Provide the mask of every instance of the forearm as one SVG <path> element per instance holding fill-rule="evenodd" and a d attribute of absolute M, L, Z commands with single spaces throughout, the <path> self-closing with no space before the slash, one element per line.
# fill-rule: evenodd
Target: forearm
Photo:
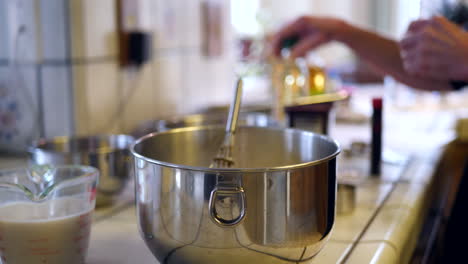
<path fill-rule="evenodd" d="M 427 90 L 450 90 L 451 88 L 448 82 L 440 81 L 413 76 L 407 73 L 404 68 L 400 53 L 398 44 L 396 41 L 386 38 L 375 33 L 364 30 L 345 23 L 344 23 L 332 38 L 335 40 L 344 44 L 351 48 L 358 56 L 373 66 L 380 73 L 390 75 L 399 81 L 415 88 Z"/>
<path fill-rule="evenodd" d="M 453 67 L 453 73 L 450 75 L 452 75 L 454 80 L 468 82 L 468 58 L 464 57 L 466 58 L 459 58 L 458 61 L 455 61 L 452 63 L 456 65 L 456 67 Z"/>

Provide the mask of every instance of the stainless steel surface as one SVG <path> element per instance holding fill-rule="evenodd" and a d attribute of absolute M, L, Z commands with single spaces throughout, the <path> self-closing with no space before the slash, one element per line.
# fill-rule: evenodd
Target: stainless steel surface
<path fill-rule="evenodd" d="M 79 137 L 72 138 L 66 137 L 58 137 L 50 139 L 40 139 L 32 144 L 30 151 L 31 157 L 30 161 L 34 164 L 42 165 L 49 164 L 55 165 L 74 164 L 79 164 L 92 166 L 100 170 L 100 176 L 97 191 L 97 206 L 105 206 L 111 204 L 124 188 L 130 176 L 134 174 L 131 166 L 129 146 L 134 142 L 133 137 L 126 135 L 103 135 L 101 136 Z"/>
<path fill-rule="evenodd" d="M 253 127 L 239 127 L 236 133 L 236 143 L 233 149 L 233 158 L 237 161 L 234 168 L 208 168 L 224 135 L 224 130 L 221 126 L 178 129 L 146 136 L 137 141 L 132 148 L 135 162 L 137 210 L 141 235 L 149 248 L 161 263 L 279 263 L 305 261 L 313 257 L 323 246 L 327 240 L 334 222 L 336 189 L 336 158 L 340 148 L 332 139 L 309 132 L 296 130 Z M 228 227 L 215 222 L 220 219 L 225 223 L 236 221 L 244 208 L 246 217 L 237 225 Z M 213 218 L 210 208 L 215 208 L 219 217 Z M 221 192 L 214 192 L 221 186 L 225 189 Z"/>
<path fill-rule="evenodd" d="M 235 135 L 241 102 L 243 81 L 240 77 L 237 82 L 233 101 L 230 107 L 229 113 L 226 125 L 225 132 L 225 136 L 223 141 L 216 155 L 213 160 L 212 164 L 210 164 L 210 167 L 219 168 L 226 168 L 230 167 L 234 165 L 234 161 L 232 158 L 232 150 L 234 143 Z"/>
<path fill-rule="evenodd" d="M 201 114 L 197 114 L 167 119 L 146 121 L 136 128 L 132 135 L 137 138 L 155 132 L 161 132 L 177 128 L 213 125 L 223 125 L 227 123 L 228 110 L 224 109 L 223 111 L 213 111 Z M 238 125 L 250 126 L 271 127 L 279 127 L 279 123 L 274 120 L 270 115 L 260 112 L 243 112 L 239 112 Z"/>
<path fill-rule="evenodd" d="M 229 113 L 226 125 L 226 132 L 231 132 L 229 133 L 235 134 L 236 129 L 240 110 L 242 96 L 243 90 L 243 82 L 241 78 L 240 77 L 237 81 L 234 96 L 234 98 L 229 110 Z"/>

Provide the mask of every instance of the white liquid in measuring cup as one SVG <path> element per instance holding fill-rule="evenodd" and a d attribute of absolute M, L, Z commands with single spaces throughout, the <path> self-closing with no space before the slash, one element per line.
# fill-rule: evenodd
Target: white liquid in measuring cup
<path fill-rule="evenodd" d="M 53 200 L 40 204 L 21 202 L 13 203 L 0 207 L 0 255 L 2 264 L 84 264 L 86 253 L 88 247 L 91 224 L 91 216 L 93 208 L 79 199 L 65 198 Z"/>

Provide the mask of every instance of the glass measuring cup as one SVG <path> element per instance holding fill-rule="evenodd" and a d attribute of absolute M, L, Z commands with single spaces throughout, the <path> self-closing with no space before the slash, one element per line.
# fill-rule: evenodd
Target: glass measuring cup
<path fill-rule="evenodd" d="M 8 170 L 0 170 L 0 264 L 16 264 L 21 263 L 36 264 L 84 264 L 89 241 L 91 226 L 91 219 L 95 204 L 96 187 L 99 173 L 96 168 L 85 166 L 35 166 L 37 167 Z"/>

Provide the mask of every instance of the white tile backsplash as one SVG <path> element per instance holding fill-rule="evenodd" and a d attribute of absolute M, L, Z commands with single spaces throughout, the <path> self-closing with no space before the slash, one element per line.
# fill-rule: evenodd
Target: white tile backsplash
<path fill-rule="evenodd" d="M 0 60 L 4 60 L 9 57 L 8 56 L 8 37 L 7 12 L 7 2 L 5 1 L 0 1 Z"/>
<path fill-rule="evenodd" d="M 169 1 L 163 0 L 156 0 L 154 19 L 155 30 L 154 35 L 153 45 L 154 49 L 176 49 L 181 47 L 181 45 L 185 40 L 184 35 L 181 31 L 183 28 L 185 17 L 183 16 L 185 7 L 183 6 L 185 0 L 173 0 Z"/>
<path fill-rule="evenodd" d="M 116 1 L 112 0 L 70 0 L 70 6 L 71 36 L 72 58 L 87 59 L 99 57 L 114 57 L 118 54 L 117 49 L 116 14 Z"/>
<path fill-rule="evenodd" d="M 40 112 L 39 108 L 37 80 L 37 66 L 25 66 L 14 68 L 3 66 L 0 69 L 0 92 L 2 95 L 0 98 L 0 114 L 1 118 L 0 123 L 0 150 L 4 150 L 14 152 L 25 152 L 31 141 L 39 137 L 42 129 L 39 120 L 39 116 Z"/>
<path fill-rule="evenodd" d="M 9 76 L 14 80 L 13 86 L 16 87 L 16 93 L 20 99 L 25 105 L 25 113 L 24 118 L 31 121 L 30 125 L 34 123 L 34 129 L 39 129 L 39 125 L 37 122 L 37 117 L 39 110 L 40 112 L 39 106 L 38 79 L 38 66 L 34 65 L 22 65 L 17 68 L 10 73 L 13 75 Z M 40 131 L 37 131 L 32 133 L 35 134 Z M 33 112 L 33 114 L 29 113 Z"/>
<path fill-rule="evenodd" d="M 181 57 L 181 65 L 183 74 L 181 80 L 181 84 L 183 87 L 184 94 L 187 99 L 184 103 L 185 108 L 181 112 L 188 113 L 193 113 L 205 109 L 209 105 L 226 105 L 230 103 L 234 90 L 235 83 L 233 71 L 230 62 L 226 59 L 208 59 L 200 54 L 195 53 Z"/>
<path fill-rule="evenodd" d="M 204 58 L 202 56 L 202 63 L 203 67 L 201 70 L 206 69 L 206 77 L 202 83 L 207 86 L 205 95 L 208 96 L 207 103 L 213 105 L 225 105 L 231 102 L 234 91 L 235 84 L 235 80 L 233 64 L 226 55 L 223 59 L 216 59 L 216 60 Z"/>
<path fill-rule="evenodd" d="M 71 136 L 74 132 L 73 128 L 74 120 L 74 115 L 73 92 L 71 84 L 71 72 L 69 66 L 43 66 L 41 73 L 41 80 L 43 107 L 43 115 L 45 137 L 51 138 L 57 136 Z"/>
<path fill-rule="evenodd" d="M 172 56 L 168 57 L 155 58 L 153 66 L 157 84 L 155 88 L 154 102 L 156 106 L 155 110 L 158 116 L 165 118 L 176 115 L 184 114 L 185 106 L 190 100 L 184 93 L 184 90 L 182 84 L 182 80 L 185 74 L 182 70 L 182 65 L 183 61 L 181 56 Z"/>
<path fill-rule="evenodd" d="M 8 56 L 10 60 L 17 60 L 23 63 L 34 63 L 41 59 L 40 35 L 38 29 L 39 23 L 39 8 L 38 1 L 20 0 L 14 1 L 6 1 L 6 13 L 8 31 L 7 29 L 8 43 Z"/>
<path fill-rule="evenodd" d="M 210 84 L 208 83 L 210 80 L 211 70 L 202 62 L 202 58 L 200 54 L 195 54 L 186 56 L 182 65 L 183 70 L 186 74 L 185 73 L 185 78 L 182 78 L 182 84 L 186 97 L 190 99 L 187 102 L 185 106 L 188 113 L 194 113 L 200 111 L 209 101 L 211 96 L 209 93 L 209 88 Z"/>
<path fill-rule="evenodd" d="M 182 19 L 179 29 L 179 33 L 182 38 L 181 47 L 200 47 L 201 45 L 201 0 L 178 0 L 182 2 L 184 7 L 180 11 Z"/>
<path fill-rule="evenodd" d="M 67 57 L 68 25 L 68 0 L 53 0 L 41 1 L 19 0 L 0 1 L 0 59 L 16 59 L 24 63 L 39 63 L 43 60 L 58 59 L 63 60 Z"/>
<path fill-rule="evenodd" d="M 68 59 L 69 55 L 68 41 L 69 35 L 69 19 L 68 0 L 48 0 L 46 1 L 40 1 L 40 16 L 42 41 L 43 59 L 46 60 L 62 60 Z"/>
<path fill-rule="evenodd" d="M 121 86 L 120 88 L 121 81 L 116 62 L 109 62 L 107 63 L 76 65 L 73 68 L 73 80 L 75 103 L 76 132 L 79 134 L 115 133 L 120 131 L 121 119 L 119 115 L 116 120 L 117 106 L 119 101 Z"/>
<path fill-rule="evenodd" d="M 123 131 L 126 133 L 130 133 L 139 125 L 144 121 L 158 118 L 156 98 L 158 85 L 156 84 L 155 67 L 151 64 L 147 64 L 137 73 L 133 77 L 127 72 L 120 74 L 124 74 L 125 82 L 126 84 L 123 90 L 125 91 L 126 96 L 124 95 L 127 101 L 123 114 Z"/>

